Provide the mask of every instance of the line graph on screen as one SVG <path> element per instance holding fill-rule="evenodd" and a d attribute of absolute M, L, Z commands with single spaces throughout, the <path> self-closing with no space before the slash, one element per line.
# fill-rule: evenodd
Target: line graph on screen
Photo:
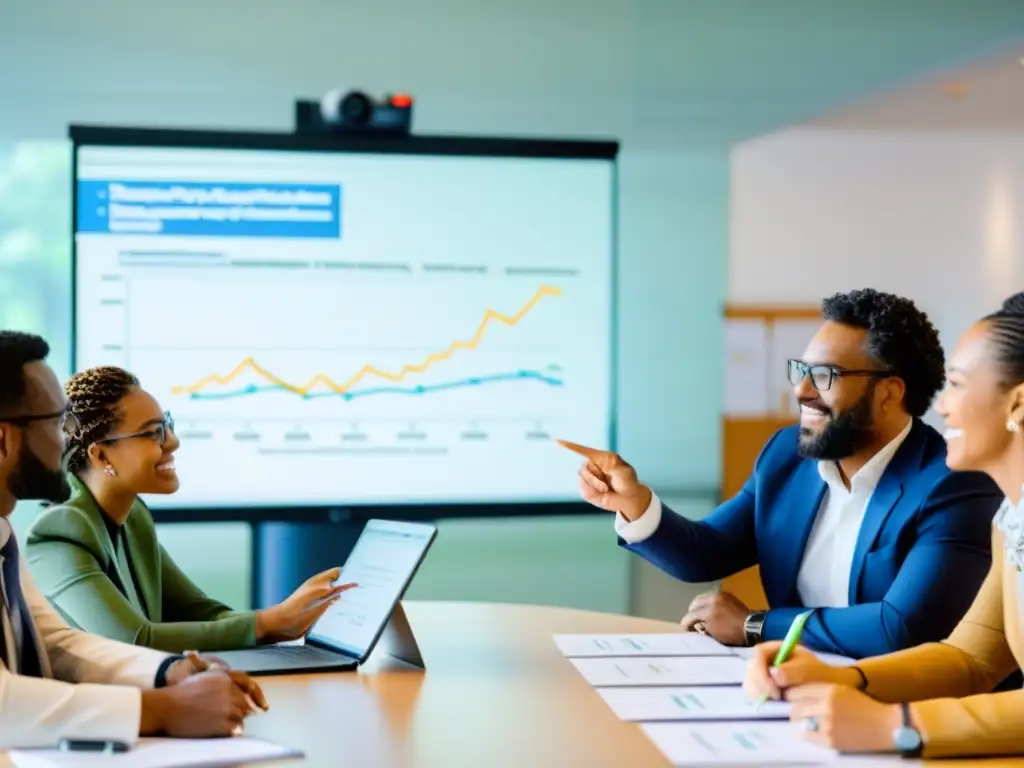
<path fill-rule="evenodd" d="M 397 370 L 388 370 L 367 362 L 354 374 L 339 382 L 322 372 L 317 372 L 306 383 L 297 384 L 289 381 L 260 364 L 253 356 L 247 356 L 227 374 L 207 374 L 190 385 L 172 385 L 171 392 L 175 395 L 187 395 L 193 400 L 218 400 L 256 395 L 269 392 L 289 392 L 306 399 L 325 397 L 339 397 L 344 400 L 385 394 L 420 395 L 493 383 L 516 381 L 536 381 L 552 386 L 560 386 L 565 382 L 556 375 L 562 367 L 551 362 L 544 371 L 527 369 L 471 376 L 448 381 L 410 386 L 374 386 L 357 388 L 364 379 L 377 378 L 397 384 L 416 374 L 422 374 L 438 364 L 448 361 L 459 351 L 471 352 L 477 349 L 484 340 L 492 323 L 514 328 L 546 297 L 560 297 L 562 289 L 549 285 L 541 285 L 525 305 L 512 315 L 488 307 L 472 336 L 467 339 L 455 339 L 443 350 L 430 353 L 421 362 L 404 364 Z M 251 373 L 267 384 L 251 383 L 242 387 L 228 388 L 247 373 Z"/>

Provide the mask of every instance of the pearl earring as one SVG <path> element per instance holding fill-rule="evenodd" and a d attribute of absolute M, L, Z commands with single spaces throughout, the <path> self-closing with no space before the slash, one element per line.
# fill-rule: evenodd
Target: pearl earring
<path fill-rule="evenodd" d="M 105 466 L 104 471 L 107 475 L 112 477 L 117 475 L 116 470 L 109 464 Z"/>
<path fill-rule="evenodd" d="M 1011 433 L 1016 433 L 1020 431 L 1021 425 L 1017 422 L 1012 419 L 1008 419 L 1006 423 L 1006 430 Z"/>

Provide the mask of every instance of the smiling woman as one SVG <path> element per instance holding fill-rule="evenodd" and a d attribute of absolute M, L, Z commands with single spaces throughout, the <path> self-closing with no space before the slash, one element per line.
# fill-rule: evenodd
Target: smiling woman
<path fill-rule="evenodd" d="M 951 355 L 947 388 L 936 407 L 946 421 L 947 463 L 952 469 L 987 471 L 1004 488 L 1015 484 L 1012 479 L 999 477 L 1017 464 L 1024 470 L 1024 441 L 1019 440 L 1024 418 L 1024 292 L 1007 300 L 999 311 L 988 316 L 965 333 Z M 1015 462 L 1006 458 L 1016 449 L 1019 453 Z"/>
<path fill-rule="evenodd" d="M 172 418 L 130 372 L 106 365 L 74 374 L 65 387 L 73 427 L 68 434 L 70 501 L 45 510 L 29 529 L 27 547 L 29 565 L 44 594 L 72 624 L 91 632 L 127 642 L 173 652 L 187 650 L 229 650 L 302 637 L 325 610 L 351 585 L 336 585 L 337 568 L 313 576 L 283 603 L 263 611 L 237 612 L 205 595 L 178 567 L 158 541 L 152 517 L 139 494 L 172 494 L 180 488 L 172 457 L 180 446 Z"/>
<path fill-rule="evenodd" d="M 174 469 L 173 454 L 180 444 L 173 431 L 173 422 L 169 413 L 163 412 L 153 396 L 139 387 L 138 378 L 123 369 L 107 366 L 90 369 L 71 377 L 65 388 L 71 410 L 78 418 L 80 428 L 69 435 L 69 471 L 75 475 L 81 475 L 94 491 L 101 506 L 117 525 L 123 524 L 137 495 L 142 493 L 169 494 L 178 490 L 179 481 Z M 87 476 L 94 475 L 100 470 L 110 481 L 97 478 L 90 484 Z"/>

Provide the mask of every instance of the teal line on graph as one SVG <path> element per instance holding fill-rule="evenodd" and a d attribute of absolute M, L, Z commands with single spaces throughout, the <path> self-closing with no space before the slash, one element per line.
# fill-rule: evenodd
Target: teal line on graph
<path fill-rule="evenodd" d="M 533 380 L 552 386 L 563 386 L 563 380 L 532 370 L 520 370 L 515 372 L 472 377 L 436 384 L 405 387 L 391 386 L 370 387 L 338 394 L 331 391 L 310 393 L 298 396 L 304 399 L 339 398 L 347 401 L 358 398 L 385 394 L 408 395 L 418 396 L 442 391 L 502 382 L 525 380 Z M 287 390 L 279 385 L 250 385 L 241 388 L 218 392 L 196 392 L 189 395 L 191 400 L 222 400 Z"/>

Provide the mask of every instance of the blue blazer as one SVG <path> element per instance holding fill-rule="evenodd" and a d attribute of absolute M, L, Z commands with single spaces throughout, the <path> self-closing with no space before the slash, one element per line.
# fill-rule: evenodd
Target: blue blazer
<path fill-rule="evenodd" d="M 858 536 L 849 583 L 849 608 L 818 608 L 804 629 L 803 643 L 815 649 L 860 658 L 883 654 L 926 642 L 943 640 L 966 613 L 991 566 L 991 521 L 1003 498 L 993 480 L 981 473 L 950 471 L 945 464 L 946 444 L 937 431 L 917 419 L 890 463 L 871 497 Z M 805 547 L 826 489 L 815 462 L 797 456 L 798 426 L 779 430 L 762 449 L 752 475 L 739 493 L 698 523 L 664 509 L 660 525 L 652 536 L 636 545 L 619 542 L 667 573 L 685 582 L 707 582 L 721 579 L 757 564 L 770 607 L 763 629 L 765 640 L 783 639 L 794 617 L 803 609 L 796 582 Z"/>

